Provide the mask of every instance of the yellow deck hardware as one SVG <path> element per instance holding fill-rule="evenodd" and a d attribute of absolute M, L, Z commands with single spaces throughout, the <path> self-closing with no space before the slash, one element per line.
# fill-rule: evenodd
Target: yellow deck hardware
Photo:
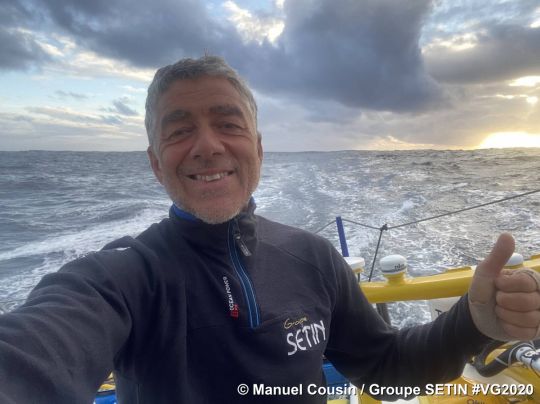
<path fill-rule="evenodd" d="M 367 282 L 361 282 L 360 286 L 368 299 L 372 303 L 387 303 L 399 301 L 427 300 L 462 296 L 467 292 L 474 272 L 474 267 L 462 267 L 449 269 L 440 274 L 410 278 L 403 272 L 387 275 L 385 281 Z M 431 395 L 417 397 L 414 402 L 420 404 L 522 404 L 540 403 L 540 375 L 535 374 L 522 364 L 516 363 L 492 378 L 484 378 L 477 374 L 465 374 L 447 384 L 465 386 L 466 391 L 471 392 L 472 385 L 482 383 L 511 383 L 533 386 L 533 394 L 512 397 L 493 394 L 458 395 L 454 394 Z M 540 272 L 540 255 L 534 255 L 527 260 L 519 261 L 519 256 L 509 263 L 505 268 L 513 270 L 525 267 Z M 363 404 L 379 404 L 382 402 L 374 399 L 365 393 L 358 397 L 358 403 Z M 503 351 L 504 347 L 491 353 L 486 361 L 489 362 Z M 475 370 L 471 367 L 469 372 L 476 373 Z"/>
<path fill-rule="evenodd" d="M 369 282 L 361 282 L 360 286 L 368 299 L 372 303 L 376 303 L 417 300 L 426 300 L 438 298 L 461 296 L 467 292 L 472 278 L 474 267 L 462 267 L 450 269 L 440 274 L 410 278 L 403 274 L 396 276 L 384 281 Z M 517 267 L 527 267 L 540 272 L 540 255 L 535 255 Z"/>

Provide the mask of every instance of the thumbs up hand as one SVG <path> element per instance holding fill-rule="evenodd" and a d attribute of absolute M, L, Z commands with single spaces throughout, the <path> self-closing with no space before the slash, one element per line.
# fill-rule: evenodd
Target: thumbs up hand
<path fill-rule="evenodd" d="M 491 252 L 476 268 L 469 290 L 469 305 L 473 321 L 477 328 L 484 334 L 494 339 L 503 341 L 512 340 L 529 340 L 540 336 L 540 275 L 531 269 L 507 270 L 502 269 L 514 251 L 514 240 L 510 234 L 502 233 Z"/>

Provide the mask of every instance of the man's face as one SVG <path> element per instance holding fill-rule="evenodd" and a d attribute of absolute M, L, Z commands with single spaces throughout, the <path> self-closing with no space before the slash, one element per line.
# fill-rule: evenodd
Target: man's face
<path fill-rule="evenodd" d="M 160 97 L 155 113 L 155 149 L 148 147 L 148 153 L 154 173 L 171 198 L 178 206 L 208 223 L 221 223 L 235 216 L 245 207 L 259 180 L 262 157 L 262 148 L 260 139 L 257 135 L 254 121 L 246 102 L 226 78 L 205 76 L 196 79 L 178 80 Z"/>

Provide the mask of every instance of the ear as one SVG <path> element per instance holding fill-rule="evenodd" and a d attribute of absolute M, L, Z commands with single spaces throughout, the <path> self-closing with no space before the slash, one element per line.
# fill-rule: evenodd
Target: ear
<path fill-rule="evenodd" d="M 262 137 L 260 133 L 258 131 L 257 134 L 257 146 L 258 156 L 261 163 L 263 160 L 263 152 L 262 143 L 261 141 Z"/>
<path fill-rule="evenodd" d="M 147 153 L 150 163 L 150 164 L 155 175 L 155 176 L 160 183 L 163 184 L 163 180 L 162 182 L 163 177 L 159 161 L 155 154 L 154 153 L 152 146 L 147 147 Z"/>

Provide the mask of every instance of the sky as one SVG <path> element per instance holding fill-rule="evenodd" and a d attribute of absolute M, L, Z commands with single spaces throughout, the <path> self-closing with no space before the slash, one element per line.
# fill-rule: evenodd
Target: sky
<path fill-rule="evenodd" d="M 88 150 L 119 151 L 146 150 L 147 139 L 144 127 L 144 107 L 146 91 L 156 69 L 184 57 L 199 57 L 207 53 L 221 56 L 246 79 L 253 91 L 259 106 L 259 125 L 265 151 L 351 150 L 468 149 L 491 147 L 540 147 L 540 2 L 536 0 L 263 0 L 209 1 L 187 0 L 0 0 L 0 150 Z"/>

